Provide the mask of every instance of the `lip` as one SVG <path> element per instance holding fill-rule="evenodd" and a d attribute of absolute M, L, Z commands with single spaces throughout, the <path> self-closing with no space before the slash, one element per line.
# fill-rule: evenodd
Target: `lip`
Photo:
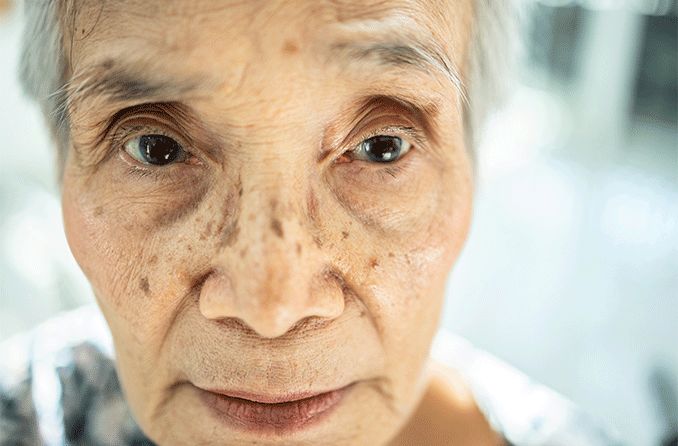
<path fill-rule="evenodd" d="M 288 434 L 314 425 L 331 414 L 340 403 L 355 383 L 334 390 L 318 392 L 300 392 L 281 395 L 264 395 L 241 391 L 214 389 L 201 389 L 201 399 L 219 419 L 230 427 L 256 433 L 263 433 Z"/>

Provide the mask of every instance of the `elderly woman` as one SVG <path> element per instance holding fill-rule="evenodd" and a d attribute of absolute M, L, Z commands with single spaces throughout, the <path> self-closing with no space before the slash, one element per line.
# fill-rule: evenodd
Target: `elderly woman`
<path fill-rule="evenodd" d="M 473 205 L 473 139 L 509 58 L 512 12 L 506 1 L 179 1 L 27 0 L 22 78 L 29 92 L 43 107 L 57 147 L 65 230 L 72 253 L 90 282 L 103 318 L 95 308 L 85 308 L 48 323 L 14 346 L 5 346 L 5 372 L 0 408 L 0 444 L 143 445 L 390 445 L 611 444 L 563 399 L 455 337 L 437 331 L 446 279 L 466 239 Z"/>

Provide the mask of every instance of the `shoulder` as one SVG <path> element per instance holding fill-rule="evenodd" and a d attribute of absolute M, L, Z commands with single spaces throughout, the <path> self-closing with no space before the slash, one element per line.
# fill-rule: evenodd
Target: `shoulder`
<path fill-rule="evenodd" d="M 468 341 L 445 330 L 440 330 L 436 336 L 432 345 L 431 356 L 435 362 L 451 369 L 460 374 L 470 389 L 477 404 L 493 427 L 505 437 L 511 444 L 528 446 L 547 445 L 551 446 L 577 444 L 592 446 L 610 446 L 622 444 L 603 428 L 601 421 L 583 411 L 566 398 L 549 388 L 534 381 L 524 374 L 488 353 L 476 348 Z"/>
<path fill-rule="evenodd" d="M 92 305 L 65 313 L 44 323 L 27 333 L 15 336 L 0 344 L 0 357 L 6 358 L 0 365 L 0 445 L 77 444 L 131 444 L 128 440 L 135 440 L 141 437 L 122 395 L 114 365 L 112 343 L 105 323 L 97 307 Z M 102 443 L 97 439 L 108 439 Z"/>

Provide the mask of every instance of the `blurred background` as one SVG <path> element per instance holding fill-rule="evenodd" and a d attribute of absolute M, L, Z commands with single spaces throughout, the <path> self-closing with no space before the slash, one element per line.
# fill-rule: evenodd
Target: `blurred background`
<path fill-rule="evenodd" d="M 495 114 L 486 128 L 478 154 L 479 173 L 474 226 L 468 244 L 450 279 L 443 325 L 571 399 L 619 433 L 628 445 L 659 445 L 678 432 L 678 209 L 678 0 L 543 0 L 532 1 L 523 28 L 526 44 L 517 85 L 503 110 Z M 92 301 L 91 290 L 71 256 L 63 234 L 58 194 L 53 167 L 54 154 L 38 108 L 23 97 L 17 82 L 17 67 L 21 17 L 17 2 L 0 1 L 0 342 L 60 312 Z"/>

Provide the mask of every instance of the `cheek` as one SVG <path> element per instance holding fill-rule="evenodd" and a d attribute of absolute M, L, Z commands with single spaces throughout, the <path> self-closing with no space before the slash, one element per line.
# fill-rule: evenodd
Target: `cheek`
<path fill-rule="evenodd" d="M 449 271 L 456 260 L 467 237 L 471 217 L 472 183 L 469 166 L 465 162 L 457 167 L 442 169 L 434 177 L 431 173 L 426 177 L 428 184 L 422 186 L 429 194 L 420 199 L 427 203 L 408 202 L 418 212 L 411 217 L 410 228 L 417 228 L 400 233 L 390 231 L 391 237 L 380 236 L 373 239 L 370 245 L 371 255 L 367 256 L 364 268 L 369 271 L 365 286 L 371 299 L 372 311 L 377 317 L 389 363 L 397 382 L 403 385 L 402 389 L 408 388 L 407 382 L 415 380 L 421 364 L 426 358 L 430 341 L 437 328 L 444 297 L 445 284 Z M 411 361 L 403 362 L 402 357 L 409 357 Z"/>
<path fill-rule="evenodd" d="M 205 194 L 200 187 L 186 188 L 190 193 L 180 192 L 178 187 L 146 187 L 146 194 L 139 183 L 123 184 L 112 177 L 109 172 L 100 171 L 100 177 L 91 177 L 89 181 L 81 181 L 77 175 L 69 176 L 67 171 L 64 178 L 62 204 L 66 234 L 72 253 L 88 279 L 112 327 L 123 324 L 138 338 L 145 338 L 145 333 L 159 332 L 159 327 L 177 304 L 168 300 L 182 298 L 191 276 L 185 269 L 198 263 L 194 258 L 200 249 L 195 249 L 199 236 L 194 230 L 197 209 Z"/>
<path fill-rule="evenodd" d="M 438 209 L 441 194 L 444 188 L 441 179 L 441 169 L 423 154 L 413 154 L 396 165 L 390 166 L 386 164 L 381 166 L 360 161 L 338 164 L 333 170 L 329 181 L 334 194 L 345 209 L 367 229 L 377 236 L 381 236 L 388 240 L 405 239 L 420 232 Z"/>

